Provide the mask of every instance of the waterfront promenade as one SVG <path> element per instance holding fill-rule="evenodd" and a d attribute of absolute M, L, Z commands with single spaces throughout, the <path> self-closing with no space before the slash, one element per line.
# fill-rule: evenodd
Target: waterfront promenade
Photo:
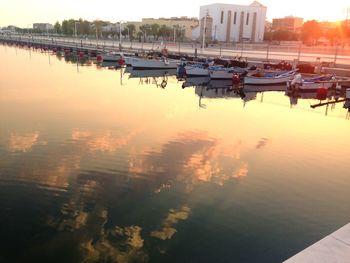
<path fill-rule="evenodd" d="M 313 47 L 289 45 L 251 44 L 245 44 L 227 45 L 221 44 L 211 45 L 203 49 L 200 44 L 196 43 L 183 42 L 164 42 L 160 41 L 151 43 L 122 41 L 110 39 L 104 39 L 72 37 L 33 36 L 24 35 L 2 35 L 0 39 L 15 40 L 22 41 L 28 43 L 39 43 L 46 45 L 69 46 L 73 48 L 86 48 L 100 52 L 122 49 L 124 51 L 129 51 L 138 52 L 155 50 L 159 51 L 165 47 L 172 53 L 203 56 L 220 57 L 240 57 L 245 58 L 250 61 L 279 61 L 284 60 L 292 62 L 295 60 L 305 62 L 316 62 L 317 59 L 333 67 L 350 68 L 350 48 L 345 46 L 331 47 Z"/>

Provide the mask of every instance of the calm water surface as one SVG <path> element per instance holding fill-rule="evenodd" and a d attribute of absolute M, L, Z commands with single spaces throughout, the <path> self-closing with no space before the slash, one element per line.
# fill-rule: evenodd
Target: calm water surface
<path fill-rule="evenodd" d="M 127 72 L 98 67 L 94 64 L 80 65 L 52 55 L 10 47 L 0 46 L 0 254 L 0 262 L 258 262 L 281 262 L 349 222 L 350 218 L 350 177 L 349 166 L 350 144 L 350 121 L 346 119 L 347 112 L 341 103 L 329 108 L 326 117 L 326 108 L 310 109 L 310 104 L 317 102 L 311 99 L 299 99 L 297 105 L 282 92 L 249 93 L 243 100 L 231 94 L 199 87 L 182 88 L 182 83 L 170 76 L 165 90 L 159 87 L 162 78 L 141 79 Z"/>

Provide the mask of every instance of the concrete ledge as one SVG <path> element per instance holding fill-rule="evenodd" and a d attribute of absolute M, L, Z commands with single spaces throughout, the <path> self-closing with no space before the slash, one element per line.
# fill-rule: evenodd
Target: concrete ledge
<path fill-rule="evenodd" d="M 323 239 L 307 248 L 284 262 L 285 263 L 346 263 L 350 263 L 350 223 L 335 232 L 327 236 Z"/>

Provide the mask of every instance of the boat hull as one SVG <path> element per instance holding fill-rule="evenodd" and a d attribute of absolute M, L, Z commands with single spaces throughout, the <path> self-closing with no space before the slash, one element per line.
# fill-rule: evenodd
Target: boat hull
<path fill-rule="evenodd" d="M 136 59 L 132 59 L 130 62 L 133 69 L 140 69 L 138 70 L 145 69 L 177 69 L 178 63 L 178 61 L 171 61 L 171 60 L 167 62 L 160 60 L 152 60 Z"/>
<path fill-rule="evenodd" d="M 291 76 L 275 77 L 260 77 L 246 76 L 244 79 L 244 84 L 247 85 L 278 85 L 285 84 L 292 79 L 293 75 L 289 75 Z"/>
<path fill-rule="evenodd" d="M 228 69 L 212 70 L 210 73 L 210 78 L 214 80 L 232 80 L 234 74 L 243 74 L 247 71 L 245 69 L 241 68 L 230 68 Z"/>

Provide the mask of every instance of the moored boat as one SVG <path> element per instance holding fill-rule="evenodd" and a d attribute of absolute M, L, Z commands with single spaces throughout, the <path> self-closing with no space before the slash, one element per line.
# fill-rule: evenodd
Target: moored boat
<path fill-rule="evenodd" d="M 309 78 L 303 78 L 301 74 L 296 74 L 293 79 L 287 82 L 287 89 L 292 90 L 305 90 L 314 91 L 320 88 L 325 88 L 327 89 L 332 88 L 336 88 L 337 86 L 337 81 L 334 75 L 329 74 L 327 75 L 322 75 L 316 76 Z"/>
<path fill-rule="evenodd" d="M 121 65 L 130 65 L 130 61 L 132 58 L 130 54 L 126 54 L 122 52 L 109 52 L 101 55 L 103 63 L 104 62 L 117 63 Z"/>
<path fill-rule="evenodd" d="M 230 68 L 217 68 L 210 71 L 210 78 L 216 80 L 214 79 L 227 80 L 232 80 L 234 74 L 246 75 L 245 74 L 247 73 L 247 70 L 243 68 L 237 67 L 232 67 Z"/>
<path fill-rule="evenodd" d="M 292 79 L 296 71 L 292 70 L 293 71 L 287 71 L 267 72 L 256 72 L 253 74 L 245 76 L 244 80 L 244 84 L 247 85 L 275 85 L 284 84 L 288 82 L 288 81 Z"/>
<path fill-rule="evenodd" d="M 168 60 L 168 59 L 164 57 L 160 59 L 150 59 L 136 58 L 132 58 L 130 62 L 133 69 L 176 69 L 178 65 L 179 61 L 175 60 Z"/>

